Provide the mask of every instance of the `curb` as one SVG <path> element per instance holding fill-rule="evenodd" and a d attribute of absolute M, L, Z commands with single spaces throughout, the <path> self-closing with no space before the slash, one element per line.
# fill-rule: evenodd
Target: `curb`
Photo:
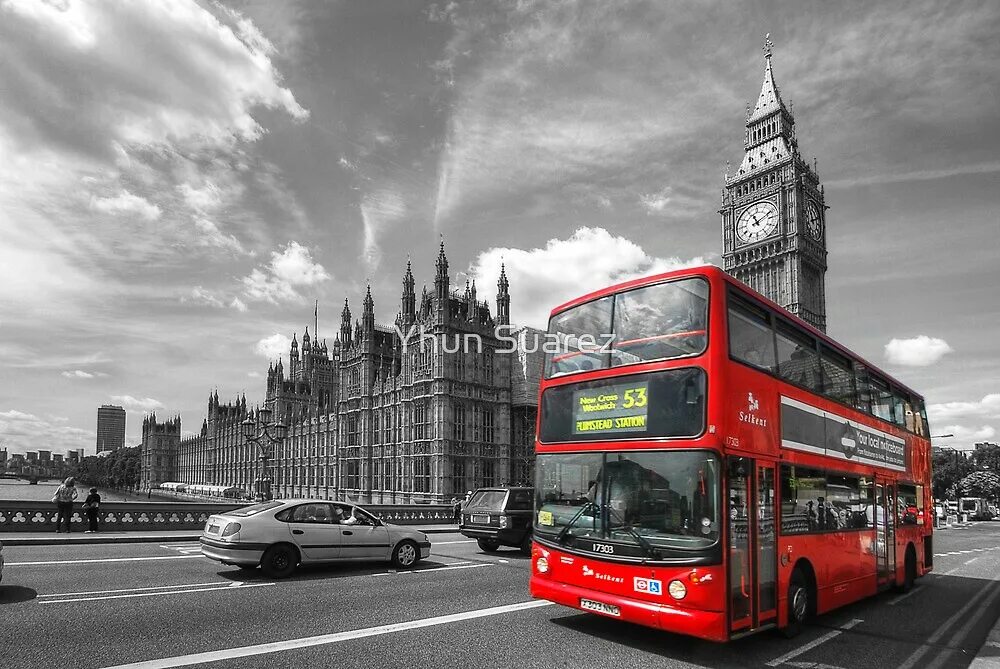
<path fill-rule="evenodd" d="M 184 534 L 158 535 L 89 535 L 58 537 L 44 535 L 36 537 L 17 537 L 6 540 L 0 532 L 0 541 L 5 547 L 22 546 L 48 546 L 71 545 L 105 544 L 148 543 L 171 541 L 197 541 L 202 535 L 201 531 Z M 457 525 L 455 528 L 445 527 L 416 528 L 428 535 L 458 533 Z"/>

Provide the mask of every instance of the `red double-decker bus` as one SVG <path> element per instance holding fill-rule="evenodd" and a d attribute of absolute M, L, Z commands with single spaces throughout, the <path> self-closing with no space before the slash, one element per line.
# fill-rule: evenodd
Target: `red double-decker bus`
<path fill-rule="evenodd" d="M 537 430 L 536 501 L 530 589 L 534 597 L 644 625 L 721 642 L 774 626 L 794 635 L 808 618 L 894 586 L 905 589 L 932 568 L 930 445 L 923 398 L 796 317 L 715 267 L 700 267 L 629 282 L 581 297 L 552 311 Z"/>

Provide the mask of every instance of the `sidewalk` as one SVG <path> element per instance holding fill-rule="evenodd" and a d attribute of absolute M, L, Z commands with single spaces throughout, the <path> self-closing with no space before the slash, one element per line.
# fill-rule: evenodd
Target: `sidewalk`
<path fill-rule="evenodd" d="M 149 531 L 114 532 L 88 534 L 81 532 L 66 533 L 42 532 L 0 533 L 0 541 L 5 546 L 40 546 L 119 543 L 151 543 L 169 541 L 196 541 L 202 534 L 202 530 L 155 530 Z M 427 534 L 458 533 L 458 525 L 428 525 L 426 526 L 411 526 Z"/>

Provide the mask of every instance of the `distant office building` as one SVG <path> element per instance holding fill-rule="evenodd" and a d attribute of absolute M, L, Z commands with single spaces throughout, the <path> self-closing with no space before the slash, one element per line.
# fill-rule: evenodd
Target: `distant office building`
<path fill-rule="evenodd" d="M 98 409 L 97 426 L 96 452 L 111 451 L 124 447 L 125 443 L 126 413 L 122 406 L 104 405 Z"/>
<path fill-rule="evenodd" d="M 52 455 L 51 451 L 45 450 L 38 450 L 38 459 L 40 463 L 50 462 L 52 459 Z"/>

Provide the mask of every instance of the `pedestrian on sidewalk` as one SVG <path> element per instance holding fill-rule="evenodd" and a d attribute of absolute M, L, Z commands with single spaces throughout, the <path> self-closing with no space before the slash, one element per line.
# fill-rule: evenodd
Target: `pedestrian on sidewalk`
<path fill-rule="evenodd" d="M 101 497 L 98 493 L 98 489 L 95 487 L 90 489 L 90 493 L 85 500 L 82 508 L 85 510 L 89 523 L 88 529 L 84 533 L 94 533 L 98 532 L 98 516 L 101 499 Z"/>
<path fill-rule="evenodd" d="M 69 476 L 57 489 L 52 499 L 57 506 L 57 533 L 61 533 L 62 521 L 65 517 L 66 529 L 67 534 L 71 532 L 71 521 L 73 513 L 73 504 L 79 494 L 75 486 L 75 479 Z"/>
<path fill-rule="evenodd" d="M 453 522 L 460 525 L 461 519 L 461 504 L 456 497 L 451 497 L 451 504 L 453 512 Z"/>

